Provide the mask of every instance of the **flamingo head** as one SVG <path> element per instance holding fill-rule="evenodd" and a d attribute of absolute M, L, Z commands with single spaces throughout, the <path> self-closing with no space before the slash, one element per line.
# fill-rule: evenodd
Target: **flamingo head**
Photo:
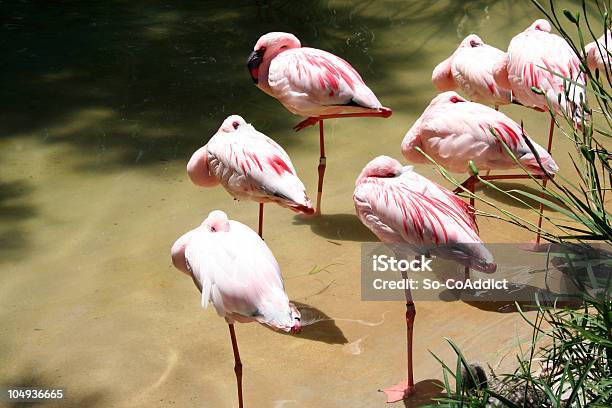
<path fill-rule="evenodd" d="M 242 127 L 248 125 L 246 121 L 242 117 L 238 115 L 229 115 L 223 122 L 221 126 L 218 131 L 219 132 L 230 133 L 236 131 Z"/>
<path fill-rule="evenodd" d="M 202 226 L 206 231 L 214 233 L 221 232 L 228 232 L 230 228 L 229 221 L 227 215 L 222 211 L 218 210 L 214 210 L 207 217 L 202 224 Z"/>
<path fill-rule="evenodd" d="M 388 156 L 378 156 L 369 162 L 362 171 L 357 180 L 357 185 L 362 180 L 368 177 L 379 178 L 392 178 L 398 176 L 402 171 L 402 166 L 399 161 Z"/>
<path fill-rule="evenodd" d="M 291 329 L 292 334 L 293 333 L 299 333 L 301 330 L 301 314 L 300 312 L 293 303 L 289 303 L 289 304 L 291 311 L 291 318 L 294 324 Z"/>
<path fill-rule="evenodd" d="M 540 31 L 548 33 L 550 33 L 552 28 L 550 22 L 544 19 L 539 19 L 535 21 L 527 28 L 526 32 L 527 31 Z"/>
<path fill-rule="evenodd" d="M 461 42 L 460 47 L 463 48 L 474 48 L 485 44 L 483 41 L 478 35 L 474 34 L 470 34 Z"/>
<path fill-rule="evenodd" d="M 448 106 L 448 104 L 454 104 L 463 102 L 467 102 L 466 100 L 454 91 L 450 91 L 444 92 L 438 95 L 431 101 L 430 106 Z"/>
<path fill-rule="evenodd" d="M 283 32 L 270 32 L 260 37 L 255 46 L 253 51 L 248 58 L 247 63 L 248 68 L 254 83 L 258 85 L 259 77 L 260 65 L 264 64 L 269 65 L 270 61 L 281 52 L 294 48 L 300 48 L 301 44 L 297 37 L 292 34 Z"/>

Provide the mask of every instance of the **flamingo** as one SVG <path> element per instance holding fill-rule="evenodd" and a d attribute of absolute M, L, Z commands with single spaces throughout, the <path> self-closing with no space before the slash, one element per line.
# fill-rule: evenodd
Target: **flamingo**
<path fill-rule="evenodd" d="M 610 71 L 610 63 L 609 46 L 612 50 L 612 31 L 607 30 L 597 41 L 592 42 L 585 46 L 586 60 L 588 67 L 594 72 L 597 68 L 601 72 L 605 73 Z"/>
<path fill-rule="evenodd" d="M 248 199 L 260 203 L 259 212 L 259 235 L 263 237 L 263 205 L 267 202 L 273 202 L 299 213 L 314 214 L 311 202 L 306 194 L 304 185 L 299 178 L 288 155 L 282 147 L 265 135 L 259 132 L 238 115 L 232 115 L 225 119 L 218 131 L 207 143 L 193 154 L 187 165 L 187 172 L 193 183 L 200 186 L 209 187 L 220 183 L 235 199 Z"/>
<path fill-rule="evenodd" d="M 316 213 L 321 214 L 321 200 L 326 163 L 323 120 L 327 119 L 349 117 L 379 117 L 388 118 L 392 113 L 391 109 L 383 107 L 372 91 L 368 88 L 357 71 L 347 62 L 338 56 L 322 50 L 301 46 L 300 40 L 292 34 L 283 32 L 271 32 L 260 37 L 248 59 L 247 64 L 252 80 L 261 90 L 280 101 L 290 112 L 307 118 L 293 128 L 298 131 L 319 122 L 320 159 L 318 169 L 319 174 Z"/>
<path fill-rule="evenodd" d="M 519 166 L 506 151 L 501 141 L 503 141 L 523 166 L 538 175 L 555 174 L 559 168 L 550 154 L 526 135 L 525 136 L 534 147 L 542 164 L 543 170 L 536 157 L 522 136 L 524 132 L 518 124 L 502 113 L 479 103 L 467 101 L 455 92 L 449 91 L 437 95 L 406 134 L 402 143 L 402 152 L 405 158 L 414 163 L 430 163 L 416 148 L 421 149 L 449 171 L 458 173 L 469 172 L 469 160 L 479 169 L 490 170 L 515 168 Z M 491 129 L 498 135 L 499 140 L 492 134 Z"/>
<path fill-rule="evenodd" d="M 487 105 L 493 105 L 497 111 L 499 105 L 510 104 L 512 100 L 510 91 L 503 88 L 496 82 L 493 76 L 493 68 L 506 58 L 504 52 L 483 42 L 479 36 L 472 34 L 466 37 L 452 55 L 437 65 L 432 74 L 432 82 L 439 91 L 448 91 L 460 89 L 470 100 Z"/>
<path fill-rule="evenodd" d="M 404 244 L 414 254 L 433 254 L 448 259 L 454 260 L 468 267 L 488 273 L 494 272 L 496 268 L 493 258 L 478 236 L 478 231 L 469 206 L 450 191 L 414 172 L 412 166 L 403 166 L 396 160 L 386 156 L 379 156 L 368 163 L 357 179 L 354 194 L 354 202 L 357 216 L 382 242 L 392 244 Z M 406 289 L 407 361 L 408 379 L 384 390 L 387 396 L 388 402 L 396 402 L 414 393 L 413 359 L 412 346 L 414 321 L 416 314 L 415 306 L 411 296 L 410 289 Z"/>
<path fill-rule="evenodd" d="M 542 111 L 549 111 L 549 102 L 553 110 L 550 122 L 547 152 L 551 152 L 554 127 L 554 114 L 568 113 L 578 126 L 584 117 L 580 102 L 586 98 L 585 76 L 580 69 L 580 60 L 565 39 L 551 32 L 551 25 L 546 19 L 538 19 L 525 30 L 514 37 L 509 44 L 505 59 L 496 65 L 494 69 L 494 79 L 503 87 L 512 91 L 513 98 L 524 105 Z M 532 87 L 542 90 L 542 95 L 533 91 Z M 569 82 L 562 77 L 571 78 L 574 83 Z"/>
<path fill-rule="evenodd" d="M 535 176 L 542 179 L 545 187 L 547 179 L 558 172 L 559 168 L 549 152 L 536 143 L 523 131 L 522 127 L 502 113 L 481 104 L 467 101 L 452 91 L 437 95 L 405 136 L 402 145 L 402 153 L 407 160 L 417 163 L 430 163 L 418 150 L 417 147 L 451 172 L 469 172 L 470 160 L 480 170 L 508 169 L 519 167 L 512 157 L 507 153 L 506 148 L 510 150 L 522 166 L 531 171 Z M 526 174 L 518 175 L 499 175 L 491 176 L 487 174 L 481 179 L 496 180 L 524 178 L 530 177 Z M 462 185 L 473 193 L 478 179 L 472 175 Z M 539 244 L 542 219 L 543 206 L 541 203 L 536 244 Z M 473 194 L 470 198 L 470 206 L 475 207 Z M 529 144 L 535 149 L 537 156 L 532 151 Z M 496 133 L 499 139 L 493 135 L 492 131 Z M 455 192 L 462 191 L 461 186 Z"/>
<path fill-rule="evenodd" d="M 174 244 L 171 251 L 173 265 L 180 271 L 190 276 L 201 294 L 201 305 L 205 310 L 211 301 L 219 316 L 223 317 L 228 324 L 234 357 L 239 407 L 243 408 L 242 379 L 242 366 L 234 328 L 234 322 L 246 323 L 255 321 L 280 331 L 296 333 L 301 330 L 300 313 L 289 300 L 285 291 L 279 266 L 273 254 L 263 240 L 252 230 L 240 222 L 229 220 L 224 212 L 216 210 L 211 212 L 201 225 L 180 237 Z"/>

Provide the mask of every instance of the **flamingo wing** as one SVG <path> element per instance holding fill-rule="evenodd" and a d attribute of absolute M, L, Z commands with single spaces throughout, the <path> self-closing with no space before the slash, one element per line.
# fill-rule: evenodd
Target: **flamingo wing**
<path fill-rule="evenodd" d="M 229 232 L 211 232 L 202 230 L 192 238 L 185 251 L 185 256 L 194 275 L 202 287 L 202 307 L 206 308 L 208 303 L 212 302 L 219 315 L 225 317 L 236 316 L 255 320 L 273 327 L 289 331 L 293 325 L 288 297 L 284 291 L 284 286 L 278 263 L 264 241 L 252 230 L 239 222 L 229 220 L 230 228 Z"/>
<path fill-rule="evenodd" d="M 371 178 L 356 187 L 354 198 L 357 213 L 362 222 L 376 234 L 383 242 L 407 244 L 415 252 L 430 252 L 471 266 L 480 270 L 489 270 L 492 260 L 492 256 L 481 243 L 469 206 L 449 191 L 415 173 L 410 169 L 405 168 L 404 172 L 396 178 Z"/>
<path fill-rule="evenodd" d="M 459 224 L 464 233 L 475 239 L 476 227 L 465 203 L 451 193 L 447 194 L 440 186 L 421 177 L 412 172 L 405 172 L 399 178 L 387 179 L 371 179 L 357 186 L 354 197 L 360 208 L 367 211 L 363 213 L 369 216 L 379 226 L 385 226 L 384 232 L 392 231 L 397 235 L 380 237 L 384 242 L 393 237 L 393 242 L 402 242 L 421 247 L 432 245 L 443 245 L 451 243 L 456 239 L 457 235 L 449 232 L 449 224 Z"/>
<path fill-rule="evenodd" d="M 458 50 L 455 57 L 452 62 L 451 72 L 453 76 L 462 89 L 472 100 L 488 104 L 505 104 L 510 103 L 510 92 L 498 84 L 494 76 L 494 67 L 502 63 L 505 59 L 505 53 L 495 48 L 485 44 L 474 48 L 465 48 Z"/>
<path fill-rule="evenodd" d="M 418 137 L 421 148 L 449 170 L 455 172 L 467 172 L 470 159 L 479 169 L 506 169 L 518 167 L 503 145 L 505 143 L 509 149 L 523 164 L 538 174 L 542 172 L 531 150 L 523 138 L 523 132 L 519 125 L 502 113 L 478 103 L 466 102 L 455 103 L 452 108 L 438 109 L 427 114 L 428 120 L 421 122 L 418 128 L 410 130 L 406 136 L 404 143 Z M 529 139 L 534 146 L 547 170 L 551 173 L 558 171 L 558 167 L 550 155 L 540 145 Z"/>
<path fill-rule="evenodd" d="M 570 85 L 567 97 L 575 106 L 579 106 L 581 94 L 584 99 L 584 76 L 580 70 L 580 60 L 564 39 L 554 34 L 540 31 L 527 31 L 516 36 L 511 42 L 508 49 L 509 60 L 508 71 L 508 77 L 512 85 L 512 89 L 518 100 L 524 104 L 546 110 L 548 109 L 545 96 L 534 94 L 532 87 L 543 89 L 554 108 L 559 112 L 565 108 L 566 93 L 564 77 L 572 79 L 582 85 L 578 86 Z M 558 102 L 558 95 L 561 95 L 562 103 Z"/>
<path fill-rule="evenodd" d="M 382 106 L 374 94 L 365 84 L 358 72 L 347 62 L 338 56 L 322 50 L 307 48 L 298 48 L 283 52 L 272 60 L 269 71 L 269 83 L 275 94 L 289 98 L 293 97 L 297 99 L 304 96 L 312 104 L 327 106 L 353 106 L 370 109 L 377 109 Z"/>
<path fill-rule="evenodd" d="M 305 192 L 305 186 L 299 178 L 290 158 L 284 149 L 270 138 L 259 132 L 248 124 L 235 132 L 215 135 L 207 144 L 210 166 L 229 192 L 238 198 L 247 197 L 259 201 L 274 201 L 297 211 L 306 212 L 311 212 L 312 208 Z"/>

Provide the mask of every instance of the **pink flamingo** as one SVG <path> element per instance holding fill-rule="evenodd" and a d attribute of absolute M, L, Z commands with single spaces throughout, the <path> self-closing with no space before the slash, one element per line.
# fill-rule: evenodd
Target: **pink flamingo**
<path fill-rule="evenodd" d="M 497 111 L 499 105 L 512 103 L 510 91 L 501 87 L 495 80 L 493 76 L 493 67 L 505 59 L 505 52 L 484 43 L 479 36 L 472 34 L 466 37 L 452 55 L 437 65 L 432 74 L 432 82 L 439 91 L 448 91 L 460 89 L 470 100 L 487 105 L 493 105 Z"/>
<path fill-rule="evenodd" d="M 306 194 L 304 185 L 299 178 L 287 153 L 272 139 L 259 132 L 238 115 L 230 115 L 223 123 L 215 135 L 201 148 L 194 153 L 187 164 L 187 171 L 192 181 L 197 185 L 207 187 L 221 183 L 224 188 L 236 199 L 248 199 L 260 203 L 259 214 L 259 235 L 263 237 L 263 205 L 267 202 L 273 202 L 299 213 L 314 214 L 311 202 Z"/>
<path fill-rule="evenodd" d="M 254 82 L 261 90 L 280 101 L 291 113 L 308 117 L 293 128 L 298 131 L 319 122 L 320 150 L 318 189 L 316 212 L 320 215 L 322 190 L 326 164 L 323 120 L 332 118 L 355 117 L 389 117 L 392 113 L 391 109 L 383 107 L 374 94 L 365 84 L 358 72 L 347 62 L 334 54 L 318 49 L 302 47 L 300 41 L 293 34 L 281 32 L 271 32 L 260 37 L 247 61 L 247 66 Z"/>
<path fill-rule="evenodd" d="M 612 49 L 612 31 L 607 30 L 597 41 L 592 42 L 585 46 L 587 64 L 590 70 L 594 71 L 598 68 L 602 75 L 610 71 L 610 60 L 609 49 Z"/>
<path fill-rule="evenodd" d="M 523 137 L 521 126 L 502 113 L 481 104 L 467 101 L 455 92 L 449 91 L 437 95 L 406 134 L 402 143 L 402 153 L 407 160 L 416 163 L 431 163 L 416 148 L 421 149 L 449 171 L 454 172 L 469 172 L 469 160 L 473 161 L 474 165 L 480 170 L 510 169 L 520 167 L 505 150 L 502 140 L 523 166 L 535 174 L 541 175 L 545 174 Z M 549 153 L 526 135 L 525 135 L 534 147 L 546 172 L 553 174 L 558 171 L 558 167 Z M 492 130 L 498 135 L 499 139 L 492 134 Z"/>
<path fill-rule="evenodd" d="M 530 138 L 517 123 L 502 113 L 481 104 L 466 101 L 453 91 L 440 94 L 433 99 L 421 116 L 407 133 L 402 143 L 402 153 L 407 160 L 417 163 L 430 163 L 416 148 L 419 148 L 448 170 L 452 172 L 469 172 L 469 164 L 471 160 L 479 170 L 509 169 L 519 167 L 505 149 L 509 149 L 523 167 L 531 171 L 536 177 L 543 178 L 543 184 L 547 178 L 557 173 L 559 168 L 550 154 Z M 527 174 L 513 175 L 490 175 L 480 176 L 486 180 L 495 180 L 527 178 Z M 478 179 L 471 175 L 462 185 L 473 193 Z M 529 141 L 537 153 L 536 158 L 525 138 Z M 473 195 L 470 199 L 471 207 L 475 204 Z M 541 226 L 543 216 L 540 215 L 538 230 Z M 539 243 L 540 236 L 538 232 L 536 241 Z M 544 210 L 541 204 L 540 213 Z M 463 191 L 459 187 L 456 192 Z M 498 137 L 494 137 L 492 130 Z"/>
<path fill-rule="evenodd" d="M 296 333 L 301 330 L 300 313 L 289 300 L 285 291 L 279 266 L 273 254 L 263 240 L 251 229 L 237 221 L 229 220 L 224 212 L 216 210 L 211 212 L 201 225 L 180 237 L 173 245 L 171 253 L 174 266 L 179 270 L 190 276 L 201 293 L 201 305 L 205 310 L 211 301 L 219 316 L 223 317 L 228 324 L 235 361 L 235 370 L 239 403 L 239 408 L 243 408 L 242 381 L 242 367 L 234 327 L 234 322 L 246 323 L 256 321 L 277 330 Z"/>
<path fill-rule="evenodd" d="M 413 252 L 419 254 L 431 253 L 444 258 L 454 260 L 470 268 L 489 273 L 493 272 L 497 269 L 492 256 L 479 238 L 476 224 L 471 214 L 472 210 L 466 203 L 448 190 L 414 172 L 411 166 L 402 167 L 398 161 L 386 156 L 379 156 L 367 164 L 357 179 L 354 195 L 354 200 L 357 216 L 383 243 L 404 244 Z M 407 353 L 407 380 L 384 390 L 389 402 L 396 402 L 414 393 L 413 360 L 412 345 L 414 321 L 416 314 L 410 291 L 408 288 L 405 292 L 406 297 Z"/>
<path fill-rule="evenodd" d="M 542 111 L 549 111 L 549 102 L 555 114 L 566 112 L 571 116 L 576 124 L 580 125 L 583 115 L 580 101 L 586 99 L 585 89 L 585 76 L 580 70 L 580 60 L 568 43 L 561 37 L 552 33 L 550 23 L 543 19 L 538 19 L 524 31 L 515 36 L 509 44 L 505 59 L 494 67 L 494 75 L 496 82 L 503 87 L 512 91 L 513 98 L 524 105 Z M 551 152 L 554 127 L 554 115 L 552 115 L 549 130 L 549 138 L 547 151 Z M 542 90 L 541 94 L 533 91 L 532 87 Z M 574 83 L 570 83 L 562 77 L 571 78 Z"/>

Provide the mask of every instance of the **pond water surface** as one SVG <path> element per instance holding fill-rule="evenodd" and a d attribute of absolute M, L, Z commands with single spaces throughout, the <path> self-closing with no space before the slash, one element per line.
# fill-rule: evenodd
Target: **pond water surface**
<path fill-rule="evenodd" d="M 252 84 L 244 63 L 258 37 L 267 31 L 291 31 L 306 45 L 331 51 L 351 62 L 384 105 L 395 109 L 391 118 L 329 120 L 326 126 L 328 160 L 322 218 L 304 219 L 278 206 L 266 206 L 266 241 L 281 264 L 288 294 L 322 322 L 306 327 L 301 336 L 286 336 L 253 324 L 236 327 L 243 360 L 246 405 L 252 407 L 384 407 L 384 396 L 376 391 L 405 377 L 404 306 L 401 302 L 361 302 L 360 297 L 360 242 L 377 240 L 354 216 L 352 193 L 356 176 L 370 159 L 383 153 L 401 159 L 400 144 L 405 133 L 436 93 L 430 81 L 432 68 L 451 53 L 464 36 L 475 31 L 489 44 L 505 50 L 511 37 L 541 16 L 528 1 L 418 1 L 194 2 L 186 4 L 116 1 L 61 5 L 29 1 L 2 5 L 2 101 L 0 125 L 0 384 L 66 387 L 70 399 L 56 406 L 83 407 L 237 407 L 232 353 L 225 323 L 211 309 L 203 311 L 191 280 L 171 267 L 169 250 L 176 237 L 199 224 L 212 209 L 223 209 L 232 218 L 256 228 L 257 205 L 232 200 L 222 188 L 200 189 L 189 183 L 184 167 L 192 152 L 207 142 L 227 115 L 237 113 L 286 148 L 311 196 L 316 196 L 318 141 L 315 127 L 296 134 L 290 128 L 300 120 Z M 519 337 L 529 331 L 518 315 L 501 305 L 438 301 L 417 303 L 415 370 L 420 395 L 405 404 L 416 407 L 433 395 L 442 370 L 427 350 L 450 360 L 453 354 L 443 337 L 455 339 L 469 358 L 508 368 Z M 499 222 L 482 219 L 479 224 L 484 242 L 519 242 L 531 239 L 529 234 Z M 515 107 L 503 108 L 542 145 L 547 140 L 547 116 Z M 558 137 L 553 153 L 562 168 L 572 174 L 567 142 Z M 429 166 L 416 166 L 418 172 L 443 184 L 443 178 Z M 489 191 L 481 192 L 499 206 L 514 205 Z M 514 208 L 520 214 L 529 214 L 525 208 Z"/>

